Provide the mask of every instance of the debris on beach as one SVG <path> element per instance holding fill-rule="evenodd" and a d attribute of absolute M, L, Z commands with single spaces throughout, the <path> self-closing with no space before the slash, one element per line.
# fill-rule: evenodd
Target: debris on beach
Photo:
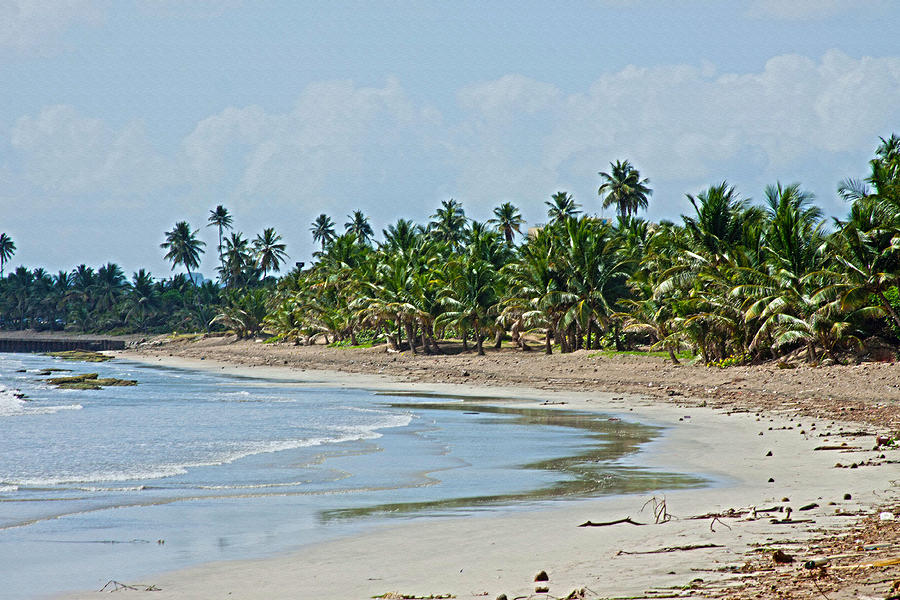
<path fill-rule="evenodd" d="M 372 596 L 373 599 L 382 600 L 439 600 L 456 598 L 456 596 L 448 593 L 446 594 L 416 595 L 412 594 L 403 594 L 396 592 L 388 592 L 384 594 Z"/>
<path fill-rule="evenodd" d="M 162 589 L 152 584 L 127 584 L 114 580 L 110 580 L 98 591 L 102 592 L 106 591 L 111 592 L 116 592 L 121 590 L 138 591 L 162 591 Z"/>

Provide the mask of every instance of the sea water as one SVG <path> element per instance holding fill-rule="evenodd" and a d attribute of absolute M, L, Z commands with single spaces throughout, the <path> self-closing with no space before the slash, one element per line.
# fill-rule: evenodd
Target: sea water
<path fill-rule="evenodd" d="M 100 588 L 107 580 L 136 581 L 153 573 L 213 561 L 267 556 L 357 531 L 392 519 L 458 516 L 560 499 L 703 485 L 702 478 L 642 469 L 634 458 L 643 445 L 663 433 L 657 428 L 590 413 L 518 409 L 452 398 L 421 397 L 233 376 L 119 360 L 102 363 L 69 362 L 38 355 L 0 353 L 0 588 L 0 598 L 36 598 L 64 590 Z M 135 387 L 110 387 L 99 390 L 62 390 L 45 383 L 44 369 L 65 369 L 139 381 Z"/>

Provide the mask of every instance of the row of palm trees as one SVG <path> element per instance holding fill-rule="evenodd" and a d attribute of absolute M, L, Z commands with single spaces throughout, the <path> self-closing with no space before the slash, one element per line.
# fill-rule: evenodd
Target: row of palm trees
<path fill-rule="evenodd" d="M 118 264 L 108 263 L 96 269 L 82 264 L 71 270 L 51 274 L 40 268 L 31 270 L 21 265 L 0 282 L 0 326 L 7 329 L 37 329 L 115 332 L 187 331 L 208 330 L 222 303 L 220 288 L 210 281 L 196 287 L 183 273 L 168 279 L 157 280 L 143 268 L 135 272 L 129 281 Z"/>
<path fill-rule="evenodd" d="M 219 284 L 207 281 L 197 286 L 194 271 L 199 267 L 205 244 L 197 238 L 198 232 L 185 221 L 180 221 L 170 230 L 161 246 L 166 252 L 164 258 L 187 269 L 187 275 L 176 275 L 168 279 L 156 280 L 146 269 L 139 269 L 129 281 L 119 265 L 111 262 L 96 269 L 83 264 L 68 272 L 63 270 L 53 276 L 40 268 L 32 270 L 21 266 L 7 277 L 0 276 L 0 327 L 11 329 L 25 328 L 103 332 L 155 332 L 179 330 L 203 331 L 228 326 L 227 320 L 216 317 L 244 301 L 245 290 L 275 285 L 269 273 L 278 272 L 286 259 L 285 245 L 273 228 L 266 228 L 252 243 L 241 234 L 233 232 L 225 238 L 224 231 L 232 228 L 233 218 L 222 205 L 210 211 L 208 224 L 219 229 Z M 15 245 L 6 234 L 0 234 L 0 272 L 15 251 Z M 255 295 L 263 300 L 259 322 L 265 315 L 265 302 L 269 293 L 264 291 Z"/>
<path fill-rule="evenodd" d="M 811 361 L 836 360 L 876 344 L 897 346 L 900 322 L 900 137 L 882 139 L 865 181 L 846 180 L 838 189 L 850 207 L 848 218 L 826 222 L 812 195 L 799 185 L 777 183 L 765 189 L 762 203 L 753 203 L 724 181 L 686 199 L 692 211 L 678 222 L 651 223 L 635 216 L 651 196 L 650 184 L 626 161 L 613 163 L 599 190 L 605 206 L 616 206 L 615 222 L 584 214 L 570 194 L 560 191 L 547 202 L 548 223 L 530 230 L 518 245 L 514 241 L 525 225 L 518 210 L 509 203 L 496 207 L 493 218 L 483 223 L 467 218 L 460 202 L 445 200 L 424 225 L 401 219 L 384 230 L 381 242 L 372 243 L 370 228 L 360 235 L 355 212 L 341 236 L 325 214 L 312 225 L 313 238 L 322 244 L 311 268 L 282 277 L 265 325 L 284 339 L 307 340 L 317 335 L 354 344 L 382 338 L 394 349 L 438 353 L 443 339 L 457 337 L 481 354 L 488 339 L 497 347 L 506 339 L 527 349 L 526 333 L 541 337 L 545 352 L 642 344 L 666 351 L 674 362 L 680 350 L 695 353 L 708 363 L 726 364 L 771 358 L 795 351 Z"/>

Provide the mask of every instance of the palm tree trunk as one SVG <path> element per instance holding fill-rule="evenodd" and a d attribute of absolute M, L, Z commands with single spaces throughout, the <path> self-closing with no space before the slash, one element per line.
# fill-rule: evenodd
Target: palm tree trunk
<path fill-rule="evenodd" d="M 552 355 L 552 345 L 551 341 L 552 337 L 552 327 L 547 327 L 545 335 L 545 354 Z"/>
<path fill-rule="evenodd" d="M 413 328 L 408 322 L 404 327 L 406 332 L 406 336 L 410 351 L 413 355 L 417 354 L 414 341 Z"/>
<path fill-rule="evenodd" d="M 884 295 L 882 291 L 878 290 L 877 294 L 882 303 L 882 307 L 887 311 L 898 328 L 900 328 L 900 318 L 888 300 Z"/>
<path fill-rule="evenodd" d="M 468 331 L 463 329 L 462 334 L 462 344 L 464 352 L 469 350 L 467 342 Z"/>
<path fill-rule="evenodd" d="M 477 352 L 478 356 L 484 356 L 485 354 L 483 347 L 484 336 L 481 331 L 479 326 L 476 323 L 475 328 L 475 337 Z"/>
<path fill-rule="evenodd" d="M 667 346 L 667 350 L 670 358 L 672 361 L 674 365 L 676 365 L 680 364 L 671 346 Z"/>
<path fill-rule="evenodd" d="M 494 349 L 499 349 L 502 347 L 502 343 L 504 335 L 504 330 L 499 328 L 495 336 L 494 345 Z"/>
<path fill-rule="evenodd" d="M 436 339 L 433 323 L 428 323 L 426 328 L 429 342 L 435 354 L 443 354 L 442 349 L 438 345 Z"/>

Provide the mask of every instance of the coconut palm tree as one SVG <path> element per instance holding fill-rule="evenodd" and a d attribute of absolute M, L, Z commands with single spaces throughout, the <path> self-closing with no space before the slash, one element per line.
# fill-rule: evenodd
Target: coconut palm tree
<path fill-rule="evenodd" d="M 129 285 L 123 272 L 120 266 L 110 262 L 98 269 L 94 287 L 94 295 L 95 309 L 101 311 L 109 311 L 115 308 L 126 292 Z"/>
<path fill-rule="evenodd" d="M 154 283 L 152 275 L 143 268 L 133 274 L 131 285 L 126 294 L 126 307 L 125 320 L 130 323 L 134 322 L 140 330 L 145 330 L 149 320 L 158 313 L 160 306 L 160 296 L 158 287 Z"/>
<path fill-rule="evenodd" d="M 348 215 L 349 220 L 345 225 L 346 231 L 354 233 L 359 244 L 362 245 L 367 245 L 373 234 L 373 230 L 368 219 L 361 210 L 356 210 L 350 215 Z"/>
<path fill-rule="evenodd" d="M 409 220 L 400 218 L 395 224 L 390 225 L 382 231 L 384 237 L 384 241 L 381 245 L 381 249 L 385 252 L 389 253 L 398 252 L 408 252 L 417 245 L 422 237 L 422 230 L 420 226 Z"/>
<path fill-rule="evenodd" d="M 224 269 L 223 246 L 223 235 L 224 229 L 232 229 L 232 225 L 233 219 L 226 208 L 219 204 L 214 210 L 210 210 L 210 215 L 208 219 L 208 226 L 214 226 L 218 228 L 218 245 L 217 247 L 221 264 Z"/>
<path fill-rule="evenodd" d="M 180 263 L 186 268 L 189 278 L 193 284 L 192 268 L 197 268 L 200 263 L 200 257 L 204 252 L 203 247 L 206 243 L 197 239 L 198 230 L 192 230 L 189 224 L 184 220 L 176 223 L 171 231 L 166 232 L 166 241 L 159 246 L 168 251 L 164 258 L 172 262 L 172 270 Z"/>
<path fill-rule="evenodd" d="M 498 230 L 502 232 L 505 238 L 507 245 L 511 247 L 513 245 L 514 233 L 521 233 L 521 227 L 525 222 L 518 209 L 513 204 L 506 202 L 495 208 L 493 212 L 494 217 L 488 220 L 487 223 L 496 225 Z"/>
<path fill-rule="evenodd" d="M 249 241 L 240 233 L 231 233 L 229 237 L 225 239 L 224 249 L 225 269 L 221 274 L 221 279 L 228 288 L 239 287 L 246 284 L 253 276 L 255 266 Z"/>
<path fill-rule="evenodd" d="M 10 237 L 5 233 L 0 233 L 0 277 L 2 277 L 5 264 L 15 254 L 16 246 Z"/>
<path fill-rule="evenodd" d="M 256 254 L 256 260 L 257 266 L 263 270 L 263 278 L 265 278 L 269 269 L 277 273 L 280 269 L 280 264 L 288 258 L 288 256 L 285 251 L 286 245 L 281 242 L 281 236 L 276 233 L 274 228 L 265 228 L 262 234 L 258 234 L 254 243 L 254 247 Z"/>
<path fill-rule="evenodd" d="M 580 205 L 576 203 L 571 195 L 566 192 L 561 191 L 551 196 L 551 200 L 544 203 L 549 207 L 547 214 L 551 224 L 562 222 L 569 218 L 575 217 L 581 213 Z"/>
<path fill-rule="evenodd" d="M 598 190 L 598 194 L 603 200 L 603 209 L 615 204 L 619 217 L 626 217 L 636 213 L 640 209 L 646 210 L 652 191 L 649 187 L 649 182 L 647 178 L 641 179 L 638 170 L 627 160 L 610 163 L 611 173 L 599 172 L 603 182 Z"/>
<path fill-rule="evenodd" d="M 742 200 L 732 185 L 730 188 L 725 181 L 716 186 L 711 186 L 696 196 L 686 195 L 696 212 L 696 217 L 683 216 L 685 227 L 690 235 L 693 243 L 698 250 L 714 257 L 721 257 L 742 241 L 742 216 L 748 205 L 748 201 Z"/>
<path fill-rule="evenodd" d="M 428 230 L 433 238 L 448 244 L 452 251 L 459 251 L 465 232 L 465 227 L 467 220 L 462 204 L 451 198 L 450 200 L 442 201 L 441 205 L 431 217 Z"/>
<path fill-rule="evenodd" d="M 313 223 L 310 229 L 313 235 L 313 240 L 321 243 L 322 251 L 324 252 L 326 244 L 332 241 L 335 237 L 334 223 L 330 217 L 324 213 L 319 215 Z"/>
<path fill-rule="evenodd" d="M 497 286 L 499 279 L 498 273 L 490 262 L 477 260 L 460 260 L 454 267 L 455 275 L 451 278 L 442 292 L 443 304 L 447 310 L 437 318 L 438 323 L 452 324 L 464 329 L 471 327 L 474 333 L 478 356 L 484 356 L 483 343 L 487 329 L 494 323 L 490 313 L 498 302 Z"/>

